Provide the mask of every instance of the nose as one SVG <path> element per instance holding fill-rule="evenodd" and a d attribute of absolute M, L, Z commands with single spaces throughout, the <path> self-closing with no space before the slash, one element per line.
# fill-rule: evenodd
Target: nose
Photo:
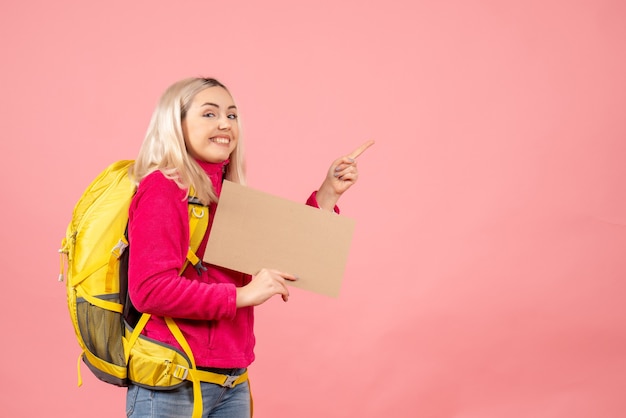
<path fill-rule="evenodd" d="M 231 124 L 231 120 L 226 116 L 224 116 L 220 118 L 219 123 L 219 129 L 226 130 L 230 130 L 232 125 Z"/>

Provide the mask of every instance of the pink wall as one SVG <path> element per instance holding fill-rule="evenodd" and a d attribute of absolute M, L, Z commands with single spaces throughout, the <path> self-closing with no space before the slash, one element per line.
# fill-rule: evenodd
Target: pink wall
<path fill-rule="evenodd" d="M 0 11 L 1 90 L 3 231 L 2 366 L 0 415 L 10 417 L 82 417 L 88 407 L 93 418 L 123 415 L 124 391 L 96 381 L 84 368 L 84 387 L 76 388 L 75 364 L 78 350 L 67 314 L 64 287 L 57 282 L 58 248 L 75 201 L 94 175 L 112 161 L 135 156 L 157 97 L 170 82 L 189 75 L 217 76 L 231 87 L 242 113 L 248 148 L 250 185 L 300 202 L 319 184 L 330 161 L 370 138 L 378 141 L 360 160 L 361 182 L 341 201 L 343 212 L 357 220 L 357 229 L 340 299 L 330 299 L 294 289 L 288 305 L 276 299 L 257 310 L 258 359 L 251 370 L 258 417 L 394 417 L 463 418 L 624 417 L 626 375 L 625 291 L 626 250 L 626 7 L 622 1 L 409 1 L 359 2 L 270 0 L 263 2 L 168 2 L 111 0 L 106 3 L 38 0 L 2 4 Z"/>

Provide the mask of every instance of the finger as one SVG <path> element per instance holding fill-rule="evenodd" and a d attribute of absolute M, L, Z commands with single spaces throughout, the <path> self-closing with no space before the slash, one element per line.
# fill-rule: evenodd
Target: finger
<path fill-rule="evenodd" d="M 284 302 L 287 302 L 290 294 L 289 295 L 289 291 L 285 283 L 281 283 L 283 287 L 283 291 L 281 292 L 281 296 Z"/>
<path fill-rule="evenodd" d="M 366 150 L 374 144 L 375 142 L 374 140 L 370 140 L 361 145 L 361 146 L 348 155 L 349 158 L 355 159 L 359 156 Z"/>
<path fill-rule="evenodd" d="M 355 162 L 354 164 L 350 165 L 340 165 L 335 168 L 334 173 L 335 177 L 338 174 L 345 174 L 349 172 L 358 172 L 358 169 Z"/>
<path fill-rule="evenodd" d="M 350 167 L 356 167 L 357 165 L 357 161 L 347 156 L 346 156 L 339 159 L 335 162 L 336 166 L 335 167 L 335 171 L 338 171 L 343 170 Z"/>
<path fill-rule="evenodd" d="M 284 279 L 292 281 L 294 281 L 298 279 L 298 277 L 294 275 L 276 270 L 272 270 L 273 272 Z"/>
<path fill-rule="evenodd" d="M 338 177 L 338 181 L 339 180 L 343 182 L 356 182 L 357 178 L 358 180 L 358 175 L 354 173 L 348 173 L 344 175 Z"/>

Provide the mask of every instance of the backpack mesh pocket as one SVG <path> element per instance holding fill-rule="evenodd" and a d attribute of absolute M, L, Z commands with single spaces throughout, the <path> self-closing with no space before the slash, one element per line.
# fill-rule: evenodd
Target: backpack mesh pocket
<path fill-rule="evenodd" d="M 90 351 L 96 356 L 108 362 L 116 365 L 125 367 L 123 345 L 121 344 L 123 332 L 123 319 L 121 314 L 101 308 L 92 304 L 81 298 L 76 300 L 78 325 L 86 347 Z M 105 299 L 112 302 L 119 303 L 119 295 L 115 294 L 101 296 L 100 299 Z"/>

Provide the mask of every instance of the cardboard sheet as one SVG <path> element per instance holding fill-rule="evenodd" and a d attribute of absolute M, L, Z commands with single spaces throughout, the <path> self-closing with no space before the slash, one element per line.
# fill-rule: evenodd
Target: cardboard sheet
<path fill-rule="evenodd" d="M 299 280 L 288 283 L 289 285 L 333 297 L 338 297 L 355 225 L 354 219 L 278 197 L 225 180 L 205 253 L 204 262 L 255 275 L 261 268 L 272 268 L 298 276 Z"/>

